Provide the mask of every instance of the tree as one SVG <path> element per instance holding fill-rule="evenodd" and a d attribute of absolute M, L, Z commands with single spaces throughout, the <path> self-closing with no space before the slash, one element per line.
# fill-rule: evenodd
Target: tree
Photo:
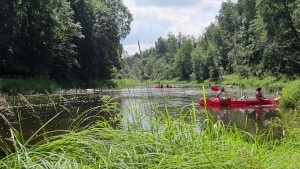
<path fill-rule="evenodd" d="M 222 57 L 222 63 L 221 61 L 222 66 L 228 73 L 232 73 L 233 71 L 232 64 L 234 61 L 229 59 L 227 54 L 234 46 L 234 36 L 235 32 L 239 29 L 240 17 L 237 8 L 236 4 L 232 3 L 231 1 L 227 1 L 222 3 L 221 8 L 219 12 L 219 14 L 216 18 L 218 22 L 218 26 L 220 27 L 221 33 L 222 43 L 222 47 L 220 50 Z"/>
<path fill-rule="evenodd" d="M 74 59 L 75 47 L 72 43 L 73 37 L 80 37 L 80 25 L 73 22 L 72 18 L 73 12 L 69 4 L 66 0 L 60 0 L 54 1 L 50 0 L 40 1 L 32 1 L 14 0 L 12 1 L 1 1 L 1 8 L 3 8 L 1 18 L 7 18 L 3 20 L 5 26 L 1 30 L 0 49 L 2 54 L 1 59 L 3 64 L 0 65 L 1 73 L 4 76 L 12 76 L 31 77 L 35 76 L 44 77 L 50 77 L 57 78 L 53 72 L 57 71 L 57 65 L 63 65 L 64 70 L 69 70 L 76 64 Z M 58 71 L 60 76 L 67 75 L 60 71 Z"/>
<path fill-rule="evenodd" d="M 13 26 L 15 23 L 14 19 L 16 16 L 16 10 L 14 10 L 15 1 L 11 0 L 2 0 L 4 1 L 0 1 L 0 50 L 0 75 L 3 76 L 7 76 L 16 69 L 14 67 L 13 69 L 14 61 L 15 63 L 14 58 L 13 41 L 11 39 L 12 35 L 14 31 Z"/>
<path fill-rule="evenodd" d="M 82 27 L 82 32 L 85 38 L 76 40 L 76 44 L 78 47 L 78 54 L 77 58 L 81 68 L 77 72 L 79 79 L 106 79 L 111 77 L 111 74 L 114 67 L 120 69 L 120 58 L 123 50 L 120 43 L 121 38 L 125 38 L 130 30 L 130 24 L 132 21 L 132 17 L 128 10 L 124 5 L 121 0 L 114 0 L 110 1 L 102 0 L 72 0 L 72 6 L 75 12 L 75 20 L 81 23 Z"/>
<path fill-rule="evenodd" d="M 192 74 L 192 66 L 191 57 L 191 53 L 194 47 L 192 40 L 186 40 L 188 41 L 184 42 L 177 52 L 175 58 L 175 69 L 177 69 L 178 76 L 185 80 L 189 79 L 191 74 Z"/>
<path fill-rule="evenodd" d="M 53 23 L 54 27 L 54 32 L 55 32 L 54 36 L 52 49 L 53 55 L 51 63 L 51 67 L 49 69 L 51 77 L 58 80 L 70 80 L 74 79 L 75 73 L 74 74 L 75 69 L 79 68 L 80 66 L 76 58 L 75 59 L 76 53 L 76 47 L 73 42 L 75 38 L 83 38 L 83 35 L 81 33 L 81 28 L 80 23 L 75 23 L 73 19 L 74 19 L 74 12 L 71 8 L 70 3 L 63 0 L 64 1 L 53 1 L 56 3 L 53 9 L 52 16 L 54 19 Z"/>
<path fill-rule="evenodd" d="M 299 11 L 299 0 L 257 0 L 257 4 L 256 7 L 258 11 L 258 17 L 260 17 L 263 24 L 264 24 L 266 32 L 267 43 L 264 52 L 264 57 L 263 62 L 264 66 L 268 68 L 272 73 L 279 73 L 298 74 L 300 71 L 299 64 L 300 66 L 300 61 L 299 56 L 300 52 L 300 35 L 296 28 L 300 29 L 299 28 L 299 20 L 295 18 L 297 17 L 297 11 Z M 276 60 L 273 58 L 276 57 Z"/>

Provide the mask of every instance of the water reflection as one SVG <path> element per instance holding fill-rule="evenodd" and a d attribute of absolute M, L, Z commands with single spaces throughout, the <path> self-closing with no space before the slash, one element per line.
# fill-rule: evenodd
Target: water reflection
<path fill-rule="evenodd" d="M 177 118 L 185 113 L 186 108 L 191 108 L 194 101 L 198 99 L 201 93 L 200 89 L 196 87 L 188 87 L 166 88 L 136 87 L 134 88 L 123 89 L 119 91 L 120 99 L 120 109 L 121 113 L 125 120 L 124 127 L 126 127 L 128 123 L 140 123 L 143 127 L 148 128 L 150 127 L 149 121 L 154 121 L 156 112 L 157 113 L 162 115 L 166 115 L 167 111 L 173 118 Z"/>
<path fill-rule="evenodd" d="M 205 112 L 205 110 L 208 110 L 213 116 L 215 121 L 221 121 L 226 125 L 230 125 L 237 128 L 245 130 L 253 134 L 257 132 L 258 128 L 259 132 L 263 132 L 268 129 L 268 126 L 263 123 L 276 117 L 280 117 L 280 110 L 278 106 L 276 105 L 261 105 L 259 106 L 248 106 L 236 107 L 238 106 L 232 107 L 224 106 L 208 107 L 205 109 L 202 107 L 198 108 L 200 112 Z"/>

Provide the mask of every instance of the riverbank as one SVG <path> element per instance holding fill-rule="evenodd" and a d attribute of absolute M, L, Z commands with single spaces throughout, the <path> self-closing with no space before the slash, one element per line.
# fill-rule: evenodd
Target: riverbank
<path fill-rule="evenodd" d="M 200 86 L 204 85 L 206 86 L 210 84 L 212 86 L 224 86 L 222 87 L 230 86 L 234 86 L 243 88 L 250 87 L 263 87 L 267 90 L 271 91 L 280 91 L 289 83 L 298 79 L 294 79 L 286 77 L 271 77 L 261 78 L 255 77 L 243 78 L 237 75 L 228 75 L 224 76 L 220 79 L 208 79 L 202 82 L 194 81 L 183 81 L 179 79 L 166 80 L 156 81 L 150 81 L 148 82 L 154 85 L 158 83 L 165 84 L 171 84 L 180 85 L 184 84 L 185 85 Z"/>
<path fill-rule="evenodd" d="M 151 86 L 155 86 L 159 83 L 164 85 L 171 84 L 177 86 L 181 85 L 188 86 L 196 86 L 198 87 L 210 85 L 237 87 L 241 88 L 254 87 L 262 87 L 266 90 L 273 92 L 278 92 L 282 96 L 282 100 L 280 104 L 283 106 L 294 107 L 300 106 L 300 95 L 298 94 L 300 89 L 298 86 L 300 86 L 300 78 L 290 78 L 285 76 L 279 77 L 273 77 L 257 78 L 259 77 L 242 78 L 236 75 L 227 75 L 218 80 L 211 80 L 209 79 L 202 82 L 192 81 L 183 81 L 179 79 L 153 81 L 147 80 L 149 81 L 142 82 L 138 79 L 117 79 L 98 81 L 98 80 L 87 82 L 82 83 L 76 82 L 69 82 L 63 85 L 59 85 L 55 82 L 51 80 L 47 79 L 0 79 L 0 89 L 1 93 L 11 95 L 21 94 L 25 95 L 29 94 L 50 93 L 55 93 L 64 89 L 70 89 L 74 88 L 81 89 L 86 89 L 90 88 L 94 89 L 109 88 L 127 88 L 133 86 L 138 86 L 142 85 Z"/>
<path fill-rule="evenodd" d="M 15 95 L 20 94 L 24 95 L 41 94 L 51 94 L 56 93 L 62 90 L 75 89 L 93 89 L 122 88 L 130 86 L 139 85 L 140 85 L 140 82 L 136 80 L 130 79 L 123 79 L 101 80 L 92 80 L 88 82 L 63 82 L 60 84 L 50 79 L 26 78 L 28 79 L 16 78 L 0 78 L 0 93 L 8 95 Z"/>

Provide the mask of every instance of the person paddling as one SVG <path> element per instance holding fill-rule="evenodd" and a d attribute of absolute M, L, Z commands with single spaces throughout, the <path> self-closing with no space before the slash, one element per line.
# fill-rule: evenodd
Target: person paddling
<path fill-rule="evenodd" d="M 261 93 L 261 89 L 259 86 L 256 90 L 256 98 L 257 100 L 261 100 L 266 99 L 263 95 L 262 91 Z"/>
<path fill-rule="evenodd" d="M 223 86 L 222 88 L 221 86 L 220 91 L 218 91 L 216 95 L 218 99 L 223 100 L 230 100 L 230 97 L 228 97 L 227 90 L 226 92 Z"/>

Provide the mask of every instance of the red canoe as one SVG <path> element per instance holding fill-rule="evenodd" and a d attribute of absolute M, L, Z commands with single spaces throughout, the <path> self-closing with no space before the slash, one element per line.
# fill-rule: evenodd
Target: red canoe
<path fill-rule="evenodd" d="M 167 86 L 161 87 L 156 86 L 155 88 L 176 88 L 175 86 L 171 86 L 165 87 Z"/>
<path fill-rule="evenodd" d="M 278 104 L 280 99 L 280 97 L 278 98 L 270 98 L 262 100 L 228 100 L 210 99 L 206 98 L 206 104 L 210 106 L 241 106 L 258 105 L 267 105 Z M 204 98 L 203 100 L 202 98 L 198 100 L 198 103 L 202 106 L 204 106 Z"/>

